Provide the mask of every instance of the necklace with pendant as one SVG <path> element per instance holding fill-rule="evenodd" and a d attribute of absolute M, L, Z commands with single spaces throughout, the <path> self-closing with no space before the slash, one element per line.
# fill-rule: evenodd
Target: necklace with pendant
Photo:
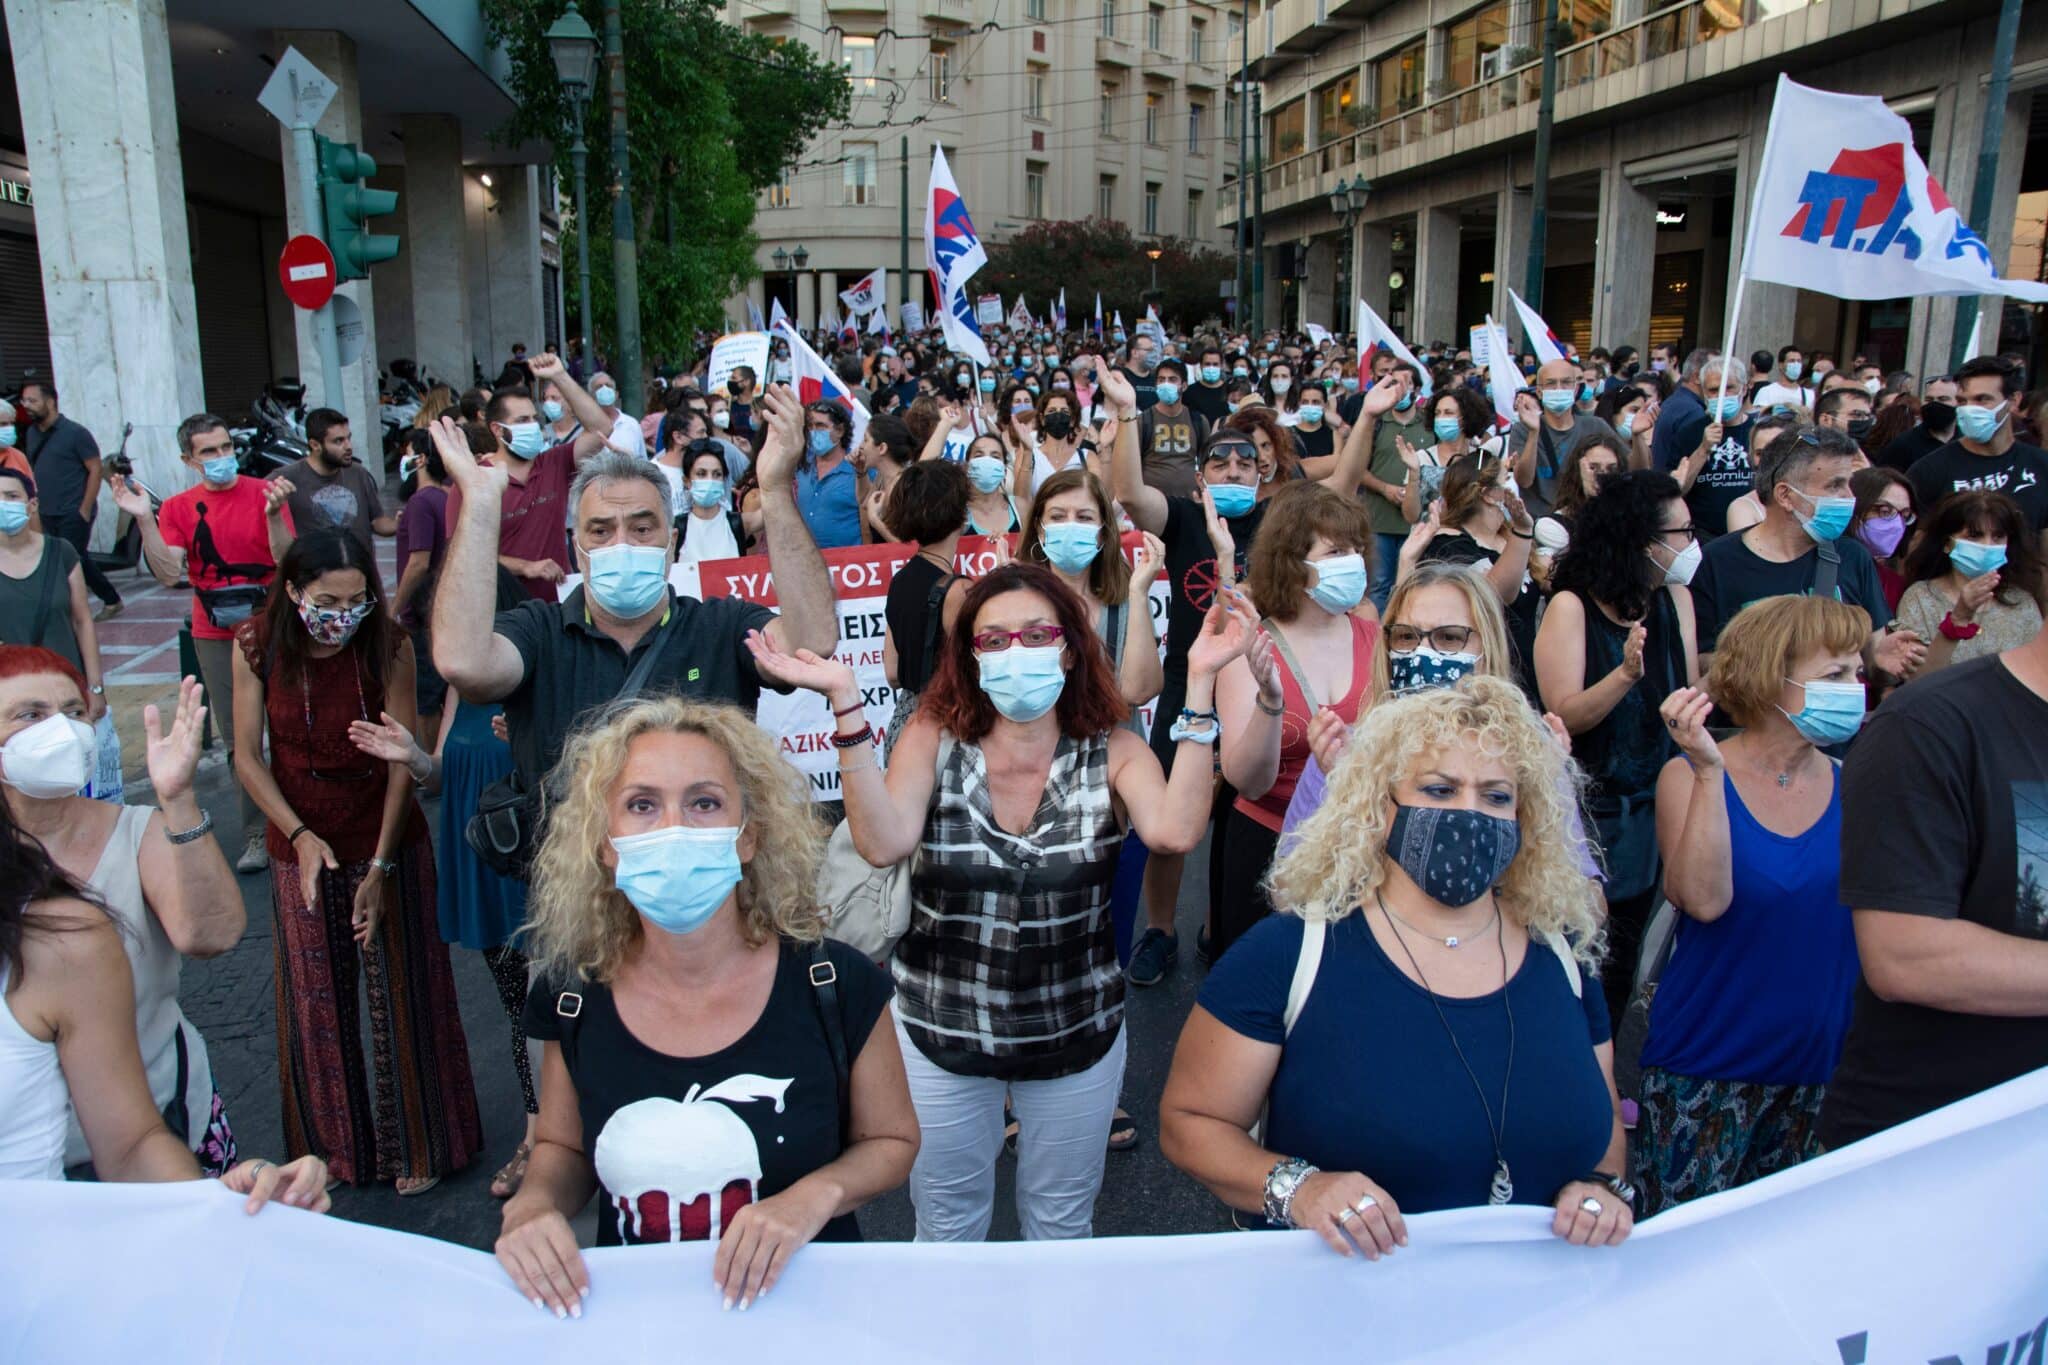
<path fill-rule="evenodd" d="M 1419 930 L 1394 914 L 1381 900 L 1381 907 L 1390 919 L 1394 920 L 1412 933 L 1441 943 L 1448 949 L 1457 949 L 1468 939 L 1459 935 L 1441 936 Z M 1486 928 L 1493 927 L 1498 920 L 1499 911 L 1496 905 L 1493 916 L 1478 932 L 1483 934 Z"/>
<path fill-rule="evenodd" d="M 1508 998 L 1504 935 L 1497 903 L 1493 920 L 1502 961 L 1502 1001 L 1508 1021 L 1508 1048 L 1498 1123 L 1484 1088 L 1464 1053 L 1456 1033 L 1449 1024 L 1438 998 L 1400 932 L 1400 922 L 1387 906 L 1382 895 L 1376 894 L 1380 909 L 1387 915 L 1396 940 L 1400 943 L 1435 1010 L 1458 1059 L 1472 1083 L 1484 1109 L 1497 1163 L 1489 1186 L 1488 1204 L 1503 1205 L 1512 1202 L 1514 1195 L 1512 1176 L 1504 1155 L 1504 1138 L 1515 1048 L 1515 1023 L 1511 1003 Z"/>

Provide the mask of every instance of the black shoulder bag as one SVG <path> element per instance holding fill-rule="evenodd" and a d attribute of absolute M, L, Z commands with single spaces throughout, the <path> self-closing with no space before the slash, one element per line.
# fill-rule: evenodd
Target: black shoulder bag
<path fill-rule="evenodd" d="M 480 794 L 476 810 L 464 826 L 464 840 L 484 864 L 499 876 L 525 881 L 539 844 L 543 791 L 528 788 L 516 766 L 513 772 L 486 787 Z M 626 701 L 639 694 L 678 628 L 681 612 L 672 606 L 669 622 L 628 674 L 615 700 Z"/>

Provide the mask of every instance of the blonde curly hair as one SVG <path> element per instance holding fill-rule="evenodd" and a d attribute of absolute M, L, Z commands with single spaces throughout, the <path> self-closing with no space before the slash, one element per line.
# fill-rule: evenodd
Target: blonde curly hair
<path fill-rule="evenodd" d="M 1563 933 L 1584 965 L 1595 968 L 1603 958 L 1605 902 L 1599 887 L 1581 868 L 1582 839 L 1573 820 L 1580 774 L 1515 683 L 1473 673 L 1451 687 L 1389 697 L 1368 708 L 1328 781 L 1328 797 L 1314 815 L 1302 823 L 1269 872 L 1268 886 L 1276 908 L 1309 920 L 1336 921 L 1370 901 L 1386 879 L 1386 843 L 1396 787 L 1430 755 L 1457 745 L 1470 745 L 1506 764 L 1516 784 L 1520 848 L 1501 883 L 1501 912 L 1531 932 Z"/>
<path fill-rule="evenodd" d="M 545 836 L 534 861 L 526 927 L 529 955 L 551 979 L 610 981 L 642 940 L 642 919 L 616 885 L 601 855 L 609 837 L 609 800 L 635 738 L 648 733 L 697 734 L 717 745 L 731 762 L 739 785 L 743 818 L 755 836 L 755 853 L 743 868 L 738 901 L 746 941 L 757 946 L 775 935 L 810 943 L 823 938 L 827 913 L 817 904 L 815 886 L 827 836 L 800 775 L 782 756 L 775 741 L 738 707 L 661 695 L 612 704 L 579 727 L 566 744 L 555 773 L 562 799 L 544 801 Z"/>

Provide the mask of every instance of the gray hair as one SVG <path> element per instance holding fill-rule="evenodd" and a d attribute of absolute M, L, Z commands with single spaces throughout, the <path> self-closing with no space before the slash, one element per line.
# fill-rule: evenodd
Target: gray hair
<path fill-rule="evenodd" d="M 646 483 L 658 493 L 656 500 L 665 523 L 672 520 L 671 489 L 664 475 L 648 460 L 608 449 L 585 459 L 579 466 L 569 491 L 569 506 L 572 523 L 578 513 L 583 495 L 591 485 L 605 482 L 638 480 Z"/>
<path fill-rule="evenodd" d="M 176 438 L 181 452 L 188 455 L 192 453 L 194 439 L 199 435 L 216 430 L 228 430 L 228 425 L 224 419 L 209 412 L 201 412 L 188 417 L 182 421 L 177 429 Z"/>
<path fill-rule="evenodd" d="M 1779 483 L 1797 486 L 1817 459 L 1833 457 L 1852 458 L 1860 451 L 1855 441 L 1842 431 L 1801 424 L 1788 428 L 1772 439 L 1763 450 L 1757 464 L 1755 483 L 1760 498 L 1767 504 Z"/>
<path fill-rule="evenodd" d="M 1717 361 L 1721 359 L 1721 351 L 1708 347 L 1700 347 L 1695 349 L 1686 356 L 1682 364 L 1681 377 L 1684 381 L 1698 383 L 1702 372 L 1710 361 Z"/>

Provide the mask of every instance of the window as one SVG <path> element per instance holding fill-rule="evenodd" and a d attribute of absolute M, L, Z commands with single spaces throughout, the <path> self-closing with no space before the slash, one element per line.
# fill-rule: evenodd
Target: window
<path fill-rule="evenodd" d="M 1160 185 L 1154 181 L 1145 183 L 1141 232 L 1146 235 L 1156 236 L 1159 232 L 1158 215 L 1160 192 Z"/>
<path fill-rule="evenodd" d="M 766 207 L 771 208 L 784 208 L 796 206 L 795 187 L 786 168 L 779 174 L 778 179 L 768 188 Z"/>
<path fill-rule="evenodd" d="M 1145 95 L 1144 130 L 1145 143 L 1157 145 L 1160 141 L 1160 132 L 1159 121 L 1163 106 L 1163 100 L 1161 94 L 1155 91 L 1147 91 Z"/>
<path fill-rule="evenodd" d="M 1116 128 L 1115 103 L 1119 87 L 1112 83 L 1105 83 L 1101 86 L 1100 103 L 1099 131 L 1102 136 L 1113 137 L 1117 136 Z"/>
<path fill-rule="evenodd" d="M 1098 181 L 1096 208 L 1096 217 L 1111 221 L 1116 218 L 1115 205 L 1116 177 L 1112 175 L 1100 175 Z"/>
<path fill-rule="evenodd" d="M 1204 197 L 1202 191 L 1192 189 L 1187 192 L 1186 207 L 1186 230 L 1185 235 L 1191 239 L 1197 238 L 1203 234 L 1202 214 Z"/>
<path fill-rule="evenodd" d="M 1226 95 L 1226 102 L 1224 110 L 1224 125 L 1221 136 L 1227 141 L 1236 141 L 1239 136 L 1241 112 L 1238 94 L 1234 85 Z"/>
<path fill-rule="evenodd" d="M 872 93 L 875 88 L 876 39 L 871 36 L 842 36 L 842 68 L 847 73 L 855 93 Z"/>
<path fill-rule="evenodd" d="M 1148 8 L 1146 33 L 1147 37 L 1147 46 L 1153 51 L 1164 51 L 1164 20 L 1165 12 L 1163 6 L 1153 5 Z"/>
<path fill-rule="evenodd" d="M 1423 44 L 1419 41 L 1375 61 L 1376 114 L 1379 120 L 1386 120 L 1416 107 L 1421 103 L 1425 77 L 1425 56 Z"/>
<path fill-rule="evenodd" d="M 1353 73 L 1316 91 L 1316 118 L 1319 145 L 1326 145 L 1342 138 L 1352 127 L 1351 116 L 1358 107 L 1358 76 Z"/>
<path fill-rule="evenodd" d="M 843 146 L 843 203 L 850 205 L 867 205 L 880 203 L 877 176 L 876 144 L 848 142 Z"/>
<path fill-rule="evenodd" d="M 1227 40 L 1234 49 L 1244 28 L 1243 16 L 1237 9 L 1227 11 Z"/>
<path fill-rule="evenodd" d="M 953 49 L 949 46 L 933 45 L 930 50 L 930 100 L 934 103 L 947 103 L 950 98 L 951 63 Z"/>
<path fill-rule="evenodd" d="M 1445 78 L 1452 89 L 1461 89 L 1476 84 L 1482 77 L 1481 63 L 1488 55 L 1506 45 L 1508 33 L 1508 4 L 1502 0 L 1469 14 L 1445 29 Z"/>
<path fill-rule="evenodd" d="M 1027 68 L 1026 77 L 1026 113 L 1030 118 L 1043 118 L 1045 109 L 1045 90 L 1048 77 L 1044 67 L 1032 66 Z"/>
<path fill-rule="evenodd" d="M 1278 159 L 1297 155 L 1304 150 L 1305 101 L 1298 99 L 1269 115 L 1266 133 L 1266 151 L 1271 158 Z"/>
<path fill-rule="evenodd" d="M 1046 0 L 1025 0 L 1025 17 L 1030 20 L 1043 22 L 1046 17 Z"/>
<path fill-rule="evenodd" d="M 1101 0 L 1101 34 L 1105 37 L 1114 38 L 1118 37 L 1117 22 L 1116 0 Z"/>
<path fill-rule="evenodd" d="M 1035 219 L 1045 218 L 1045 164 L 1027 162 L 1025 176 L 1025 216 Z"/>
<path fill-rule="evenodd" d="M 1190 18 L 1190 29 L 1189 60 L 1195 64 L 1205 62 L 1204 45 L 1206 21 L 1200 18 Z"/>
<path fill-rule="evenodd" d="M 1191 154 L 1200 154 L 1204 133 L 1205 105 L 1190 102 L 1188 124 L 1188 149 Z"/>

